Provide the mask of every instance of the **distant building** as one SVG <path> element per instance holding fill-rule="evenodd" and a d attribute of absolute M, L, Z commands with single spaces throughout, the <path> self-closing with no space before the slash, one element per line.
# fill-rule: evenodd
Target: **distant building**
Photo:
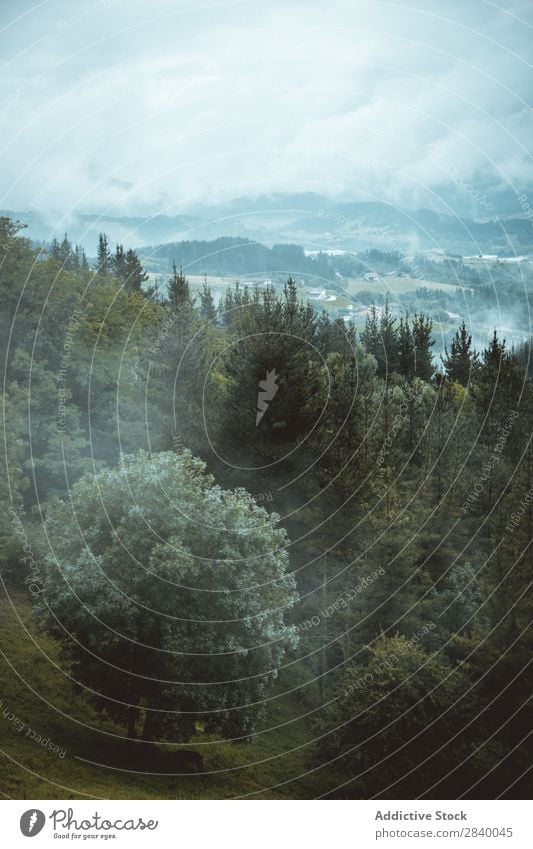
<path fill-rule="evenodd" d="M 384 309 L 381 307 L 376 305 L 373 307 L 366 306 L 357 310 L 353 315 L 357 315 L 361 318 L 365 318 L 370 317 L 375 313 L 378 318 L 384 314 Z"/>
<path fill-rule="evenodd" d="M 376 282 L 380 280 L 380 275 L 374 272 L 366 272 L 364 275 L 364 279 L 367 281 L 372 282 Z"/>

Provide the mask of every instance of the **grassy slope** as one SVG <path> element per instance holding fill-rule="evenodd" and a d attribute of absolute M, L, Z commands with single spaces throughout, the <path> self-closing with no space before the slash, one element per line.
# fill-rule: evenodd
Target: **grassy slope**
<path fill-rule="evenodd" d="M 252 744 L 210 743 L 200 736 L 187 745 L 202 752 L 208 775 L 146 775 L 141 772 L 154 771 L 154 767 L 144 766 L 141 757 L 136 764 L 138 771 L 128 771 L 123 755 L 122 730 L 98 718 L 80 692 L 76 692 L 59 667 L 59 645 L 39 631 L 32 620 L 30 603 L 26 594 L 10 591 L 10 599 L 0 599 L 0 791 L 7 798 L 52 798 L 63 799 L 86 798 L 228 798 L 248 795 L 252 798 L 312 798 L 322 794 L 343 779 L 329 768 L 298 778 L 310 768 L 309 746 L 305 745 L 313 736 L 310 721 L 299 717 L 307 708 L 286 696 L 271 700 L 264 729 Z M 28 728 L 67 752 L 64 758 L 26 736 Z M 292 778 L 296 779 L 277 788 L 273 786 Z M 97 764 L 111 764 L 111 768 L 93 765 L 87 761 Z"/>
<path fill-rule="evenodd" d="M 416 291 L 417 289 L 424 288 L 432 290 L 441 290 L 451 294 L 455 294 L 458 288 L 463 288 L 467 291 L 473 291 L 467 287 L 463 287 L 459 281 L 447 283 L 432 281 L 420 278 L 392 276 L 383 276 L 379 281 L 373 282 L 366 281 L 364 278 L 350 278 L 347 282 L 347 290 L 354 293 L 358 291 L 373 291 L 385 295 L 396 295 Z"/>

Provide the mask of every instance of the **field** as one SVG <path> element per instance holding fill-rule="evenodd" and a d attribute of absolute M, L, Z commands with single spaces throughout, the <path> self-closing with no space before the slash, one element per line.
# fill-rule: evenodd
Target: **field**
<path fill-rule="evenodd" d="M 439 290 L 446 291 L 451 294 L 455 294 L 463 287 L 456 285 L 432 281 L 424 279 L 392 275 L 383 277 L 375 282 L 368 281 L 363 278 L 351 278 L 346 281 L 347 285 L 347 292 L 354 293 L 360 291 L 373 291 L 384 295 L 388 294 L 395 295 L 414 291 L 420 288 L 426 288 L 432 290 Z"/>
<path fill-rule="evenodd" d="M 0 792 L 3 798 L 185 799 L 234 798 L 274 799 L 285 798 L 315 798 L 343 781 L 331 767 L 308 772 L 309 742 L 313 736 L 310 718 L 304 716 L 310 709 L 305 703 L 278 694 L 305 681 L 303 669 L 292 667 L 289 684 L 281 677 L 269 707 L 266 721 L 253 743 L 212 742 L 200 732 L 185 746 L 200 752 L 204 758 L 205 774 L 176 775 L 176 771 L 165 764 L 165 753 L 156 751 L 158 763 L 148 762 L 143 749 L 134 766 L 124 756 L 123 730 L 98 716 L 84 697 L 72 687 L 61 668 L 58 644 L 35 629 L 27 596 L 11 589 L 0 601 L 0 641 L 3 648 L 0 654 L 0 744 L 2 760 Z M 140 749 L 148 744 L 135 743 Z"/>

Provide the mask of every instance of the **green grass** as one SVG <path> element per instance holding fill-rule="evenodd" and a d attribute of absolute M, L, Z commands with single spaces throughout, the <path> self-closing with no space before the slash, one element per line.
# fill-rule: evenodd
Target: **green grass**
<path fill-rule="evenodd" d="M 451 294 L 454 294 L 458 288 L 468 288 L 459 286 L 461 284 L 437 282 L 419 278 L 401 277 L 394 275 L 390 276 L 385 276 L 374 282 L 367 281 L 363 278 L 350 278 L 346 280 L 344 284 L 348 292 L 355 293 L 358 291 L 375 291 L 383 295 L 390 294 L 401 294 L 415 291 L 421 288 L 446 291 Z"/>
<path fill-rule="evenodd" d="M 200 733 L 186 745 L 203 754 L 207 775 L 151 775 L 142 773 L 168 771 L 168 767 L 143 765 L 143 743 L 134 744 L 140 753 L 133 771 L 124 758 L 123 729 L 101 719 L 79 689 L 72 686 L 62 668 L 59 644 L 39 630 L 32 618 L 30 600 L 24 592 L 10 590 L 9 597 L 0 599 L 0 790 L 4 797 L 19 799 L 65 799 L 88 798 L 113 799 L 219 799 L 241 797 L 262 799 L 315 798 L 343 780 L 330 768 L 313 770 L 312 748 L 308 745 L 313 735 L 311 720 L 302 716 L 310 709 L 296 697 L 283 696 L 270 700 L 266 720 L 252 743 L 241 744 L 216 741 Z M 305 680 L 304 668 L 296 666 L 277 683 L 279 694 Z M 59 748 L 59 754 L 43 747 L 32 738 L 37 734 Z"/>

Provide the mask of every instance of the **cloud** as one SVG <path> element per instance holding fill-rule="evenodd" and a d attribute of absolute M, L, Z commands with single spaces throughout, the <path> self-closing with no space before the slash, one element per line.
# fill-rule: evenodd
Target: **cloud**
<path fill-rule="evenodd" d="M 1 208 L 53 210 L 96 210 L 110 214 L 144 214 L 182 211 L 199 197 L 222 198 L 273 191 L 317 191 L 334 196 L 383 200 L 408 206 L 438 205 L 438 198 L 467 202 L 460 182 L 495 197 L 508 191 L 520 194 L 533 184 L 533 168 L 528 150 L 533 128 L 527 98 L 531 88 L 532 6 L 526 2 L 508 2 L 505 11 L 491 3 L 437 2 L 320 2 L 194 2 L 97 0 L 75 7 L 55 0 L 34 6 L 19 4 L 16 13 L 3 8 L 0 37 L 7 59 L 1 76 L 0 113 L 3 119 L 0 196 Z M 436 167 L 435 146 L 442 166 Z"/>

